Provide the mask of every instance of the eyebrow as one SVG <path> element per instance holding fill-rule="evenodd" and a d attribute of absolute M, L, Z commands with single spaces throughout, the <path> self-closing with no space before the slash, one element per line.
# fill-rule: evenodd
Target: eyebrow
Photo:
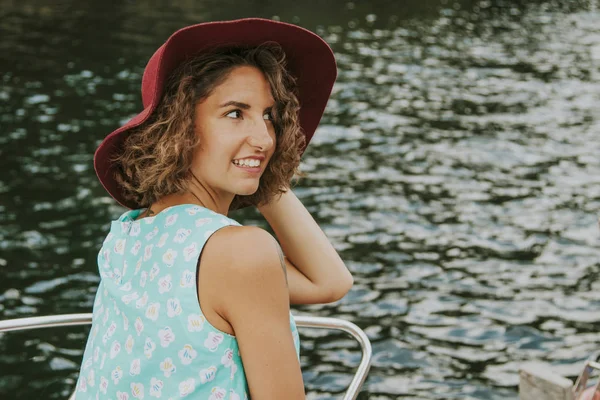
<path fill-rule="evenodd" d="M 223 107 L 233 106 L 246 110 L 250 109 L 251 107 L 250 105 L 242 102 L 234 101 L 229 101 L 220 105 L 219 108 L 225 108 Z M 267 107 L 265 110 L 273 109 L 275 105 L 274 105 Z"/>
<path fill-rule="evenodd" d="M 221 108 L 231 106 L 235 106 L 242 109 L 250 109 L 251 107 L 251 106 L 245 103 L 234 101 L 229 101 L 224 103 L 219 106 Z"/>

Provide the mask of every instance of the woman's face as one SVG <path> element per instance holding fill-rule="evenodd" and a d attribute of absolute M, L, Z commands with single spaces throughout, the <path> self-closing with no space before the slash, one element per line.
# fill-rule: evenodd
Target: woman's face
<path fill-rule="evenodd" d="M 262 175 L 275 150 L 276 139 L 274 126 L 271 120 L 271 110 L 275 105 L 270 86 L 261 71 L 252 66 L 240 66 L 232 70 L 225 81 L 220 85 L 205 99 L 196 105 L 194 121 L 196 133 L 200 138 L 200 144 L 194 155 L 191 171 L 211 194 L 221 201 L 231 201 L 234 195 L 250 195 L 256 192 Z"/>

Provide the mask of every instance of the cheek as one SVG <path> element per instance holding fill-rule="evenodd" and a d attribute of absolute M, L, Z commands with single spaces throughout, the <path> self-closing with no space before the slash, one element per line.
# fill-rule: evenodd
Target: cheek
<path fill-rule="evenodd" d="M 266 160 L 267 160 L 267 164 L 269 164 L 272 162 L 273 158 L 274 155 L 276 151 L 275 146 L 275 141 L 273 145 L 265 154 Z"/>
<path fill-rule="evenodd" d="M 270 151 L 272 154 L 275 150 L 277 146 L 278 138 L 274 128 L 270 130 L 269 129 L 269 133 L 273 144 L 270 150 Z"/>
<path fill-rule="evenodd" d="M 226 135 L 217 135 L 212 133 L 218 132 L 215 126 L 204 126 L 205 129 L 199 134 L 199 142 L 198 146 L 194 151 L 194 155 L 193 166 L 201 166 L 204 168 L 214 165 L 215 162 L 222 162 L 225 156 L 225 146 L 224 139 Z"/>
<path fill-rule="evenodd" d="M 204 144 L 200 146 L 194 151 L 193 157 L 192 164 L 194 168 L 200 171 L 205 171 L 210 164 L 214 162 L 212 158 L 214 155 L 214 151 L 211 151 L 211 148 L 206 145 L 206 143 L 202 143 Z"/>

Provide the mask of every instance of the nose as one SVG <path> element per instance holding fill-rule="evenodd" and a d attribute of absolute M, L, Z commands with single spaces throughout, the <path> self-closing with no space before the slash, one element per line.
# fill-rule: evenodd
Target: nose
<path fill-rule="evenodd" d="M 265 151 L 269 149 L 273 146 L 274 142 L 273 138 L 270 133 L 270 127 L 268 122 L 261 118 L 260 120 L 256 121 L 249 126 L 248 143 L 252 146 L 258 148 L 262 151 Z"/>

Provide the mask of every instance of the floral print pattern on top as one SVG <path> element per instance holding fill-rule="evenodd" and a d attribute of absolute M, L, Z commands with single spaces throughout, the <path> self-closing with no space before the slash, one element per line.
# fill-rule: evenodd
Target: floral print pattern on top
<path fill-rule="evenodd" d="M 101 281 L 94 302 L 92 323 L 76 388 L 76 400 L 115 399 L 119 400 L 192 398 L 215 400 L 240 400 L 248 398 L 248 387 L 236 338 L 213 327 L 205 317 L 197 301 L 196 266 L 204 244 L 213 233 L 224 226 L 239 225 L 236 221 L 202 207 L 191 205 L 179 205 L 164 210 L 156 216 L 135 220 L 143 210 L 126 211 L 118 220 L 114 221 L 98 255 L 98 265 Z M 298 357 L 299 353 L 299 336 L 293 316 L 290 312 L 290 324 Z"/>

